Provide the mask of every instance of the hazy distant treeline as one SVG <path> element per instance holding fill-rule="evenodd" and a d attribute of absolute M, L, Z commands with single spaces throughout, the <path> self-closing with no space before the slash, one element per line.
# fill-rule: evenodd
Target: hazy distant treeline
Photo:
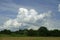
<path fill-rule="evenodd" d="M 53 30 L 49 30 L 45 27 L 41 26 L 43 27 L 41 27 L 37 30 L 31 30 L 33 29 L 28 30 L 26 29 L 13 32 L 9 30 L 6 30 L 0 31 L 0 34 L 5 34 L 7 35 L 18 36 L 16 35 L 21 36 L 38 36 L 36 37 L 40 36 L 45 37 L 51 37 L 49 36 L 54 37 L 60 37 L 60 30 L 57 29 Z"/>

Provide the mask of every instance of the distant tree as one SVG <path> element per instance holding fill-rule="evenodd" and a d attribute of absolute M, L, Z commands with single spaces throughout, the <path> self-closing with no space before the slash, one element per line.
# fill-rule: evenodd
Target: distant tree
<path fill-rule="evenodd" d="M 39 35 L 40 36 L 48 36 L 48 29 L 46 27 L 42 26 L 38 29 Z"/>
<path fill-rule="evenodd" d="M 28 31 L 28 36 L 33 36 L 33 30 L 31 29 L 29 30 Z"/>
<path fill-rule="evenodd" d="M 13 32 L 14 31 L 6 30 L 7 29 L 0 31 L 0 34 L 7 34 L 13 36 L 40 36 L 44 37 L 48 36 L 51 37 L 49 36 L 54 37 L 60 37 L 60 30 L 56 29 L 52 30 L 48 30 L 46 27 L 42 26 L 37 30 L 33 30 L 33 29 L 28 30 L 26 29 Z"/>
<path fill-rule="evenodd" d="M 0 32 L 3 34 L 11 34 L 11 31 L 10 30 L 6 30 L 6 29 Z"/>
<path fill-rule="evenodd" d="M 23 32 L 25 37 L 26 36 L 28 35 L 28 30 L 26 29 L 22 30 L 25 32 Z"/>
<path fill-rule="evenodd" d="M 28 36 L 37 36 L 37 30 L 33 30 L 32 29 L 28 30 Z"/>
<path fill-rule="evenodd" d="M 50 36 L 60 36 L 60 31 L 56 29 L 50 31 Z"/>

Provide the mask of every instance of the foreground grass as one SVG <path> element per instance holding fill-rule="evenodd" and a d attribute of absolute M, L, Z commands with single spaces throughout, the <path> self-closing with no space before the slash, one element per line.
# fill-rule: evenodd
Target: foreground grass
<path fill-rule="evenodd" d="M 60 37 L 28 37 L 23 35 L 19 35 L 15 34 L 17 35 L 14 34 L 10 35 L 4 34 L 0 34 L 0 40 L 60 40 Z"/>
<path fill-rule="evenodd" d="M 0 37 L 0 40 L 60 40 L 60 37 Z"/>

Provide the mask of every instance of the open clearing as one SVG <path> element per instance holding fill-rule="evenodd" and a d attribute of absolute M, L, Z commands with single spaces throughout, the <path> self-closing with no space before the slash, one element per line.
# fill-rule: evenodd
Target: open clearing
<path fill-rule="evenodd" d="M 0 37 L 0 40 L 60 40 L 60 37 Z"/>

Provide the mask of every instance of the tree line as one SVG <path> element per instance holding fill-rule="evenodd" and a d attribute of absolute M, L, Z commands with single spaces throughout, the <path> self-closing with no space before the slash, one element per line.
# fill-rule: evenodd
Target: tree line
<path fill-rule="evenodd" d="M 52 30 L 48 30 L 46 27 L 42 26 L 37 30 L 33 30 L 33 29 L 28 30 L 26 29 L 13 32 L 9 30 L 6 30 L 6 29 L 2 31 L 0 31 L 0 34 L 5 34 L 7 35 L 18 36 L 16 35 L 21 36 L 35 36 L 40 37 L 38 36 L 45 37 L 60 37 L 60 30 L 56 29 Z"/>

